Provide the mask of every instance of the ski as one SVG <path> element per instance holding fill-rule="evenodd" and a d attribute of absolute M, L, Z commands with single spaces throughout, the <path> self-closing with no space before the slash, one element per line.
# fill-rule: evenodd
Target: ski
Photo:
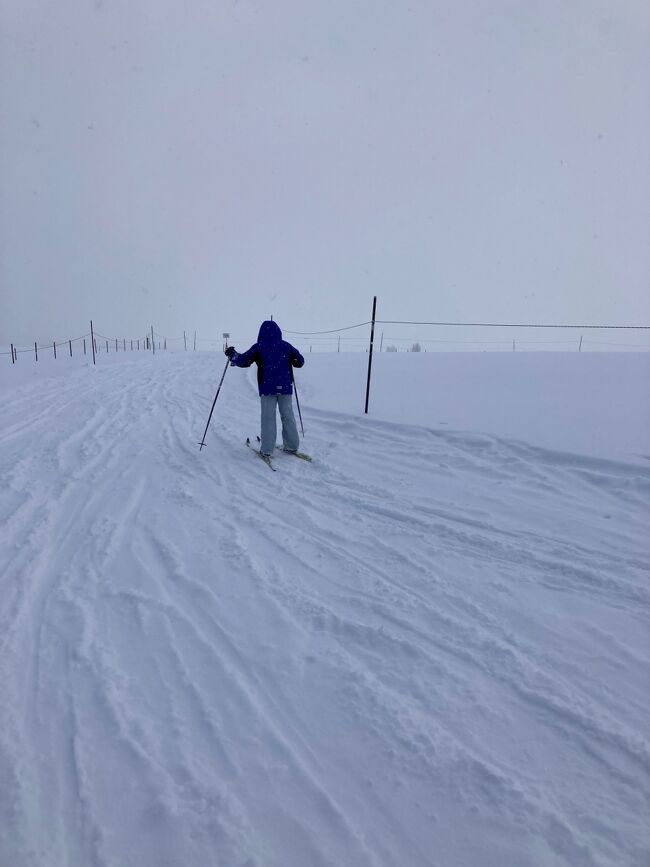
<path fill-rule="evenodd" d="M 307 462 L 313 462 L 313 458 L 309 455 L 305 453 L 298 451 L 294 452 L 284 451 L 283 454 L 296 457 Z"/>
<path fill-rule="evenodd" d="M 263 454 L 257 449 L 253 448 L 253 450 L 265 463 L 272 471 L 277 472 L 276 468 L 272 464 L 271 458 Z M 251 447 L 250 439 L 248 437 L 246 440 L 246 446 Z"/>
<path fill-rule="evenodd" d="M 272 463 L 271 458 L 263 454 L 257 450 L 255 450 L 256 454 L 262 459 L 271 470 L 275 472 L 276 470 Z"/>
<path fill-rule="evenodd" d="M 309 455 L 303 452 L 299 451 L 291 452 L 293 451 L 286 451 L 278 447 L 279 451 L 284 454 L 293 456 L 310 463 L 313 462 L 313 458 Z M 258 443 L 262 441 L 258 434 L 256 438 Z M 247 439 L 247 445 L 250 445 L 250 441 L 251 440 Z"/>

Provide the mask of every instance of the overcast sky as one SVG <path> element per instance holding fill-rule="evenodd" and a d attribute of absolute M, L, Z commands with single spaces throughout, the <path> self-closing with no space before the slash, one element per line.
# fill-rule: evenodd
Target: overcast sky
<path fill-rule="evenodd" d="M 646 0 L 203 0 L 76 0 L 0 0 L 3 33 L 0 54 L 0 341 L 27 342 L 82 334 L 91 316 L 104 334 L 139 335 L 152 323 L 159 333 L 174 335 L 197 328 L 201 337 L 220 337 L 222 330 L 254 338 L 260 320 L 271 315 L 286 329 L 307 331 L 333 328 L 368 319 L 374 293 L 383 319 L 407 319 L 647 323 L 650 319 L 650 3 Z"/>

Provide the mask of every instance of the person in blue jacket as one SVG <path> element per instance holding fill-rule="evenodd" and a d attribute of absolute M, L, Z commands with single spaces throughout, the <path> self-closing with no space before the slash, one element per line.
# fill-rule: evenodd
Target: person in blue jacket
<path fill-rule="evenodd" d="M 274 320 L 263 321 L 259 331 L 257 342 L 245 352 L 239 354 L 232 345 L 225 350 L 225 354 L 229 357 L 231 364 L 242 368 L 250 366 L 254 362 L 258 365 L 257 376 L 261 405 L 261 454 L 267 457 L 271 455 L 275 446 L 276 436 L 276 409 L 279 409 L 282 423 L 283 450 L 290 452 L 298 451 L 299 437 L 292 406 L 293 384 L 292 367 L 301 368 L 304 364 L 304 358 L 294 346 L 283 340 L 281 330 Z"/>

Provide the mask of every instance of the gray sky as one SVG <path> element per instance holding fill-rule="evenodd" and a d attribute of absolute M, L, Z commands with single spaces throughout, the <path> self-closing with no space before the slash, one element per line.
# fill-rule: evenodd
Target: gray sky
<path fill-rule="evenodd" d="M 650 321 L 650 62 L 650 4 L 645 0 L 296 0 L 136 0 L 1 0 L 3 41 L 0 49 L 0 340 L 21 342 L 81 335 L 91 315 L 104 334 L 140 335 L 152 323 L 163 335 L 198 329 L 200 336 L 220 337 L 223 330 L 254 338 L 260 320 L 272 314 L 286 330 L 330 329 L 369 318 L 372 295 L 377 293 L 381 318 L 643 323 Z"/>

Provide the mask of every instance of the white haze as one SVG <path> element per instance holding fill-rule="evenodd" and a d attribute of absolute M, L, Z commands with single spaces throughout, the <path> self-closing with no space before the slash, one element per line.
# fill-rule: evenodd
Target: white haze
<path fill-rule="evenodd" d="M 372 296 L 377 293 L 381 318 L 645 323 L 650 319 L 647 285 L 650 272 L 650 163 L 646 156 L 650 133 L 650 7 L 646 1 L 514 0 L 400 3 L 340 0 L 325 3 L 192 0 L 191 5 L 167 0 L 99 0 L 58 5 L 39 0 L 3 0 L 0 93 L 0 342 L 62 339 L 83 333 L 91 316 L 103 333 L 136 337 L 153 323 L 159 333 L 176 336 L 197 329 L 203 338 L 220 338 L 222 330 L 253 339 L 260 319 L 273 315 L 286 330 L 329 329 L 368 319 Z"/>

